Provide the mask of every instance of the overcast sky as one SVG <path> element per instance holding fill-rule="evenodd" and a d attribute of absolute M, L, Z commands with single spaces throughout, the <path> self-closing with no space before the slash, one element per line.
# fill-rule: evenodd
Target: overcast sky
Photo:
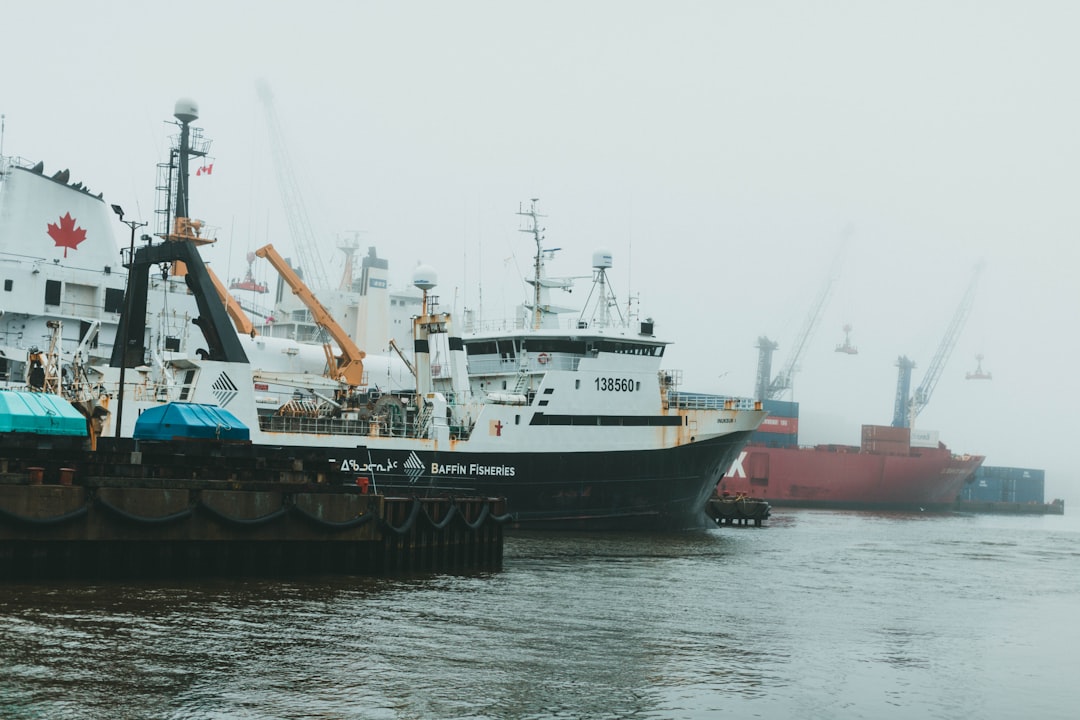
<path fill-rule="evenodd" d="M 588 275 L 592 252 L 604 246 L 616 256 L 612 276 L 623 301 L 633 291 L 662 336 L 673 341 L 665 364 L 683 370 L 685 389 L 751 395 L 760 334 L 778 341 L 775 368 L 784 364 L 844 236 L 848 237 L 841 274 L 795 379 L 803 442 L 859 443 L 859 425 L 891 421 L 899 354 L 913 358 L 920 383 L 979 260 L 986 262 L 973 310 L 929 405 L 916 421 L 958 451 L 986 454 L 988 464 L 1046 468 L 1049 496 L 1080 497 L 1075 446 L 1080 423 L 1077 262 L 1080 231 L 1079 3 L 1071 2 L 723 2 L 183 2 L 15 2 L 5 4 L 0 110 L 6 117 L 2 152 L 64 169 L 131 215 L 154 222 L 156 164 L 166 159 L 175 100 L 193 98 L 212 149 L 213 174 L 192 180 L 192 214 L 219 228 L 220 243 L 204 254 L 227 277 L 242 275 L 246 253 L 268 242 L 293 255 L 257 81 L 270 87 L 295 177 L 333 282 L 341 276 L 338 240 L 354 236 L 389 260 L 395 286 L 405 288 L 418 261 L 438 269 L 444 306 L 477 308 L 494 319 L 525 298 L 531 244 L 515 216 L 519 203 L 540 197 L 549 246 L 564 248 L 551 268 L 554 274 Z M 993 381 L 965 381 L 980 353 Z M 835 353 L 849 322 L 858 356 Z M 581 304 L 587 282 L 566 303 Z"/>

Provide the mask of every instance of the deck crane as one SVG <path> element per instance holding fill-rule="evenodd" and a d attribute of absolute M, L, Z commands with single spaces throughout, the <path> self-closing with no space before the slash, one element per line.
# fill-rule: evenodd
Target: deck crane
<path fill-rule="evenodd" d="M 905 356 L 899 357 L 897 365 L 899 369 L 893 421 L 893 427 L 910 427 L 912 422 L 927 405 L 952 351 L 965 324 L 973 303 L 975 291 L 985 263 L 980 261 L 975 267 L 970 281 L 960 302 L 933 357 L 921 384 L 909 395 L 912 370 L 916 364 Z"/>
<path fill-rule="evenodd" d="M 284 139 L 284 135 L 274 105 L 272 92 L 264 82 L 257 85 L 258 94 L 266 109 L 271 150 L 274 158 L 282 201 L 294 246 L 300 258 L 301 267 L 311 286 L 322 289 L 330 289 L 318 246 L 294 170 Z"/>
<path fill-rule="evenodd" d="M 311 313 L 315 323 L 328 334 L 341 350 L 341 356 L 334 356 L 332 345 L 328 342 L 323 345 L 331 378 L 355 388 L 365 385 L 363 359 L 366 355 L 339 325 L 292 268 L 288 264 L 276 251 L 270 243 L 256 251 L 257 256 L 267 259 Z"/>
<path fill-rule="evenodd" d="M 776 399 L 792 387 L 793 376 L 798 368 L 798 363 L 819 322 L 842 263 L 846 242 L 842 242 L 831 266 L 825 282 L 812 304 L 786 363 L 780 372 L 770 381 L 772 354 L 779 344 L 762 335 L 758 340 L 759 357 L 756 384 L 756 399 L 767 400 Z"/>
<path fill-rule="evenodd" d="M 238 333 L 254 338 L 259 333 L 250 319 L 240 306 L 236 299 L 231 296 L 221 281 L 208 264 L 206 271 L 225 308 L 227 314 Z"/>
<path fill-rule="evenodd" d="M 393 338 L 389 338 L 389 347 L 396 353 L 405 365 L 411 375 L 415 378 L 417 372 L 413 364 L 404 353 Z"/>

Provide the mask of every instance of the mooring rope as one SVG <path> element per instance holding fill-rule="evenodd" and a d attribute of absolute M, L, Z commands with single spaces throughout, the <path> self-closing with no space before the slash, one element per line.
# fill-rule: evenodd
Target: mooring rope
<path fill-rule="evenodd" d="M 139 524 L 161 525 L 166 524 L 190 517 L 193 513 L 195 507 L 194 503 L 182 510 L 168 515 L 153 517 L 138 516 L 131 513 L 110 503 L 97 494 L 93 501 L 101 508 L 124 520 Z"/>

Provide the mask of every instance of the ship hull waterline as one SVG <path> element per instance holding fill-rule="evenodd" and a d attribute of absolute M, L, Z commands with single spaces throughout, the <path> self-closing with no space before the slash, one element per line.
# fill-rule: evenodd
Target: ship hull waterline
<path fill-rule="evenodd" d="M 353 458 L 346 449 L 330 449 L 328 460 L 341 474 L 340 481 L 370 484 L 374 491 L 387 495 L 477 495 L 505 498 L 510 519 L 506 527 L 537 530 L 662 531 L 708 527 L 710 523 L 703 510 L 722 475 L 749 440 L 749 432 L 739 432 L 665 449 L 583 452 L 553 452 L 471 453 L 358 447 Z"/>

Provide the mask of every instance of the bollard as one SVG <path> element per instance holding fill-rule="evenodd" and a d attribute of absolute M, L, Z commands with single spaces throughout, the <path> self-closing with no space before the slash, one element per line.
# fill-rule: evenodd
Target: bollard
<path fill-rule="evenodd" d="M 60 468 L 59 472 L 60 484 L 69 486 L 72 485 L 75 469 L 73 468 Z"/>
<path fill-rule="evenodd" d="M 40 467 L 28 467 L 27 470 L 31 484 L 38 485 L 43 484 L 44 468 Z"/>

